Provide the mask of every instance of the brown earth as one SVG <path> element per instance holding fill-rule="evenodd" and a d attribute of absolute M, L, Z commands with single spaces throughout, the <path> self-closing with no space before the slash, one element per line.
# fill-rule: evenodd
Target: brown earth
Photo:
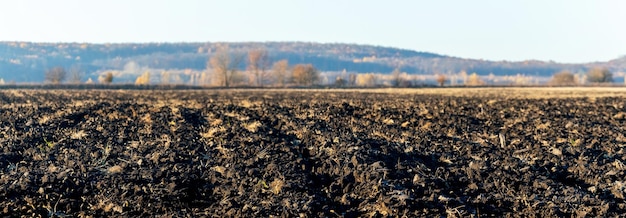
<path fill-rule="evenodd" d="M 538 99 L 441 95 L 437 94 L 294 91 L 50 91 L 0 90 L 0 213 L 10 217 L 63 216 L 84 217 L 121 216 L 140 217 L 160 215 L 179 217 L 200 216 L 283 217 L 376 217 L 395 216 L 418 217 L 449 216 L 456 217 L 511 216 L 515 217 L 626 216 L 626 155 L 626 104 L 624 95 L 588 97 L 542 98 Z"/>

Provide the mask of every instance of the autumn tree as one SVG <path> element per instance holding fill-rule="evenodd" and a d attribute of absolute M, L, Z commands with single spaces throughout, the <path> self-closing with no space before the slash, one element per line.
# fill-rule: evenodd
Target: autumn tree
<path fill-rule="evenodd" d="M 98 81 L 103 84 L 111 84 L 113 80 L 114 77 L 113 72 L 110 71 L 103 74 L 98 77 Z"/>
<path fill-rule="evenodd" d="M 551 85 L 575 85 L 577 84 L 575 76 L 569 71 L 565 70 L 554 74 L 550 82 Z"/>
<path fill-rule="evenodd" d="M 220 47 L 216 52 L 209 60 L 208 66 L 210 66 L 213 70 L 215 78 L 221 86 L 226 87 L 230 87 L 236 78 L 237 70 L 243 59 L 243 55 L 234 54 L 230 53 L 228 47 Z"/>
<path fill-rule="evenodd" d="M 282 86 L 280 87 L 284 86 L 288 79 L 288 75 L 289 67 L 288 60 L 284 59 L 274 63 L 272 69 L 272 73 L 275 81 L 277 85 Z"/>
<path fill-rule="evenodd" d="M 46 81 L 53 84 L 58 84 L 65 80 L 67 72 L 66 71 L 63 67 L 54 67 L 54 68 L 47 70 L 45 74 L 45 81 Z"/>
<path fill-rule="evenodd" d="M 613 76 L 611 72 L 606 68 L 604 68 L 597 67 L 589 70 L 587 74 L 587 80 L 592 83 L 609 83 L 613 82 Z"/>
<path fill-rule="evenodd" d="M 255 81 L 255 85 L 260 86 L 264 85 L 266 78 L 267 70 L 269 67 L 270 62 L 268 52 L 262 49 L 258 49 L 256 50 L 252 50 L 248 52 L 248 69 L 252 74 L 251 81 Z"/>
<path fill-rule="evenodd" d="M 293 75 L 293 79 L 296 84 L 303 85 L 307 85 L 309 86 L 315 84 L 319 79 L 319 73 L 316 68 L 312 67 L 314 66 L 310 64 L 298 64 L 293 67 L 292 73 Z"/>
<path fill-rule="evenodd" d="M 448 80 L 446 76 L 442 74 L 439 74 L 436 79 L 436 80 L 439 85 L 440 86 L 444 86 L 444 85 L 447 81 Z"/>
<path fill-rule="evenodd" d="M 376 75 L 372 73 L 369 73 L 365 74 L 359 74 L 356 76 L 355 83 L 357 86 L 368 87 L 375 86 L 376 84 Z"/>

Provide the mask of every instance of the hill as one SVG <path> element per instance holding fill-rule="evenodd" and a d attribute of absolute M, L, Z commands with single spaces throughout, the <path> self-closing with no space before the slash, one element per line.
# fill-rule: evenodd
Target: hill
<path fill-rule="evenodd" d="M 512 75 L 549 76 L 558 71 L 566 69 L 576 73 L 598 65 L 610 67 L 614 71 L 624 71 L 626 67 L 626 58 L 604 63 L 572 64 L 538 61 L 511 62 L 507 61 L 494 61 L 467 59 L 425 52 L 394 48 L 376 46 L 338 43 L 284 42 L 249 42 L 227 43 L 214 42 L 198 43 L 134 43 L 112 44 L 0 42 L 0 77 L 6 81 L 23 82 L 43 82 L 43 72 L 55 66 L 61 66 L 67 69 L 76 68 L 85 72 L 88 77 L 92 77 L 105 70 L 124 70 L 130 63 L 139 69 L 168 70 L 193 70 L 200 71 L 206 69 L 207 60 L 215 51 L 217 47 L 227 45 L 232 52 L 244 54 L 249 50 L 262 48 L 268 51 L 270 57 L 273 61 L 287 59 L 290 64 L 311 63 L 322 71 L 344 71 L 358 73 L 374 72 L 379 73 L 389 73 L 396 67 L 409 74 L 455 73 L 463 70 L 484 75 L 492 74 L 497 76 Z M 245 67 L 242 63 L 241 68 Z"/>

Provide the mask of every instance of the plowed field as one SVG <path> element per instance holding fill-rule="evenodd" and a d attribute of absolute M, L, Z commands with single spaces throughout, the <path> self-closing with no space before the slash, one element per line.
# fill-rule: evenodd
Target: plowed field
<path fill-rule="evenodd" d="M 386 90 L 382 92 L 324 91 L 215 91 L 156 91 L 0 90 L 0 212 L 6 216 L 143 217 L 162 215 L 177 217 L 269 217 L 378 217 L 395 216 L 418 217 L 449 216 L 458 217 L 511 216 L 517 217 L 626 216 L 626 99 L 623 90 L 606 95 L 559 93 L 543 90 L 531 91 L 513 98 L 497 90 L 468 92 L 456 90 L 452 96 L 445 89 L 429 93 Z"/>

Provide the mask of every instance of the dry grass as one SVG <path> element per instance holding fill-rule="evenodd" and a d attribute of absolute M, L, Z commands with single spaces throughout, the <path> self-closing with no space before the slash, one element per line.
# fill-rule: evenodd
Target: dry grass
<path fill-rule="evenodd" d="M 255 122 L 248 123 L 244 125 L 244 128 L 248 130 L 250 132 L 254 133 L 258 131 L 258 128 L 262 126 L 262 124 L 258 121 L 253 121 Z"/>
<path fill-rule="evenodd" d="M 224 132 L 227 130 L 223 127 L 211 127 L 205 132 L 200 134 L 201 137 L 207 139 L 211 139 L 215 137 L 218 133 Z"/>
<path fill-rule="evenodd" d="M 393 119 L 389 118 L 385 119 L 383 121 L 384 124 L 389 125 L 393 125 L 395 123 Z"/>
<path fill-rule="evenodd" d="M 566 98 L 571 97 L 603 97 L 626 96 L 626 87 L 479 87 L 475 88 L 457 87 L 452 87 L 448 88 L 390 88 L 368 89 L 307 89 L 301 90 L 295 89 L 291 90 L 269 89 L 263 91 L 284 92 L 294 91 L 301 92 L 349 92 L 372 93 L 380 93 L 430 95 L 461 96 L 484 97 L 496 97 L 522 99 Z"/>
<path fill-rule="evenodd" d="M 79 140 L 82 139 L 87 136 L 87 135 L 84 130 L 80 130 L 76 131 L 72 131 L 70 134 L 70 138 L 73 139 Z"/>
<path fill-rule="evenodd" d="M 452 96 L 459 96 L 463 97 L 472 96 L 482 96 L 487 97 L 492 96 L 508 98 L 525 99 L 561 98 L 574 97 L 601 97 L 622 96 L 626 96 L 626 87 L 529 87 L 491 88 L 440 88 L 434 89 L 430 88 L 424 89 L 400 89 L 396 90 L 392 89 L 385 89 L 379 90 L 388 93 L 394 93 L 396 92 L 406 94 L 430 94 Z"/>
<path fill-rule="evenodd" d="M 144 114 L 144 115 L 140 117 L 140 121 L 147 125 L 151 125 L 153 122 L 151 115 L 148 113 Z"/>
<path fill-rule="evenodd" d="M 426 131 L 430 130 L 433 124 L 431 122 L 427 121 L 422 125 L 421 125 L 420 129 L 421 127 L 421 129 Z"/>
<path fill-rule="evenodd" d="M 226 175 L 225 172 L 226 172 L 226 168 L 221 166 L 215 166 L 211 168 L 213 170 L 221 174 L 222 175 Z"/>
<path fill-rule="evenodd" d="M 122 172 L 123 170 L 124 169 L 120 166 L 118 165 L 114 165 L 116 166 L 109 167 L 107 170 L 108 173 L 113 174 L 117 174 Z"/>
<path fill-rule="evenodd" d="M 246 108 L 250 108 L 255 107 L 262 104 L 261 102 L 256 101 L 242 100 L 239 105 L 242 107 Z"/>
<path fill-rule="evenodd" d="M 270 186 L 270 190 L 275 194 L 279 194 L 280 193 L 282 189 L 285 184 L 285 182 L 283 180 L 279 179 L 275 179 L 275 180 L 271 182 L 269 186 Z"/>

